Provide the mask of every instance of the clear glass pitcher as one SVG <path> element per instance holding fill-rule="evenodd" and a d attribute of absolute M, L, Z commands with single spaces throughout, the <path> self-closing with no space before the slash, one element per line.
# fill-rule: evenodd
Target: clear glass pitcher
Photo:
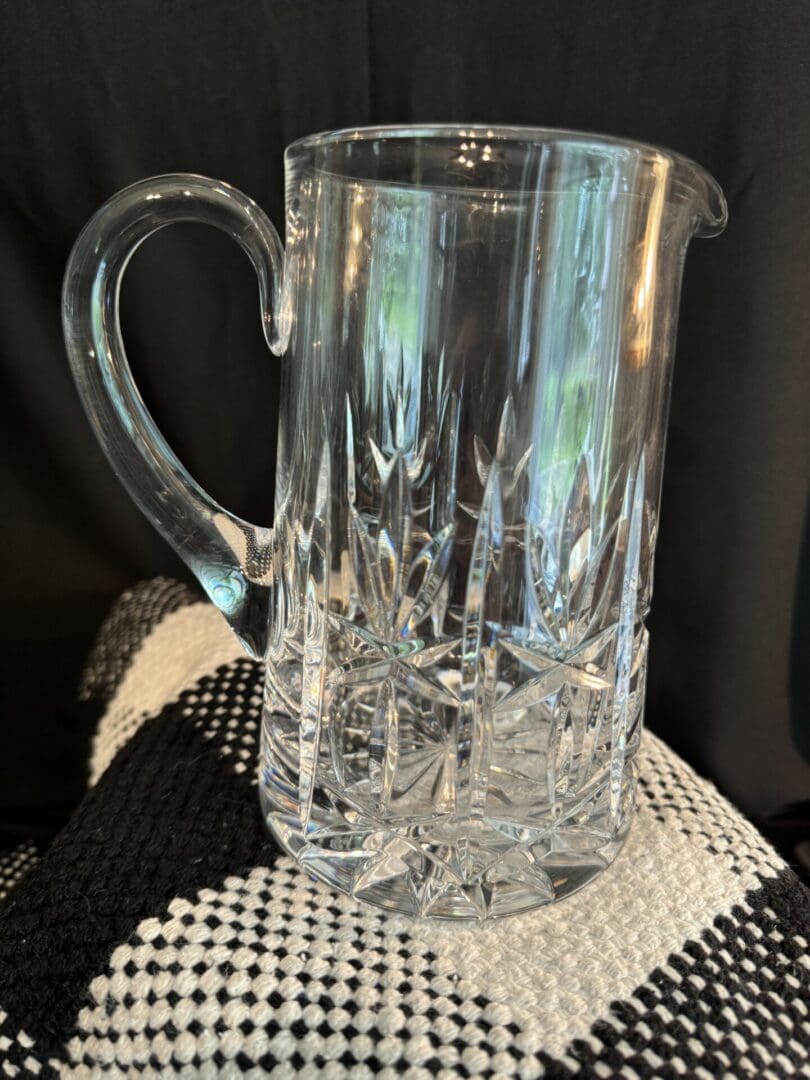
<path fill-rule="evenodd" d="M 726 218 L 722 192 L 707 172 L 676 154 L 634 142 L 555 130 L 444 126 L 350 130 L 304 138 L 286 151 L 286 251 L 259 206 L 226 184 L 190 174 L 145 179 L 117 195 L 98 211 L 77 240 L 65 277 L 64 320 L 69 357 L 86 410 L 111 463 L 137 503 L 188 564 L 251 654 L 267 664 L 260 775 L 262 812 L 278 841 L 315 875 L 374 904 L 412 913 L 465 918 L 507 915 L 564 897 L 588 882 L 614 859 L 628 831 L 633 810 L 648 644 L 644 621 L 649 606 L 679 290 L 687 242 L 719 232 Z M 119 330 L 118 295 L 122 274 L 135 248 L 154 231 L 176 221 L 208 221 L 238 240 L 257 270 L 265 334 L 271 350 L 283 359 L 274 527 L 247 523 L 216 503 L 190 476 L 159 433 L 132 380 Z"/>

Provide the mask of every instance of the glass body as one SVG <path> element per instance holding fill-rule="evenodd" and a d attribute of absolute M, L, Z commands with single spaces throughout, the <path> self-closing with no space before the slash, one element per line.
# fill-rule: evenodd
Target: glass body
<path fill-rule="evenodd" d="M 616 856 L 632 820 L 648 643 L 644 620 L 649 607 L 680 277 L 688 240 L 723 228 L 723 195 L 706 172 L 677 155 L 635 143 L 556 131 L 437 126 L 340 132 L 301 140 L 286 152 L 286 255 L 256 204 L 225 185 L 192 176 L 157 177 L 120 193 L 92 220 L 74 248 L 65 284 L 65 334 L 79 388 L 100 439 L 134 497 L 191 566 L 250 651 L 267 663 L 260 778 L 262 810 L 277 839 L 313 873 L 369 902 L 412 913 L 476 919 L 521 911 L 568 895 L 599 873 Z M 161 225 L 181 219 L 207 220 L 235 236 L 257 267 L 268 343 L 284 357 L 274 529 L 244 523 L 211 500 L 188 475 L 157 432 L 131 380 L 117 328 L 119 278 L 135 245 Z"/>

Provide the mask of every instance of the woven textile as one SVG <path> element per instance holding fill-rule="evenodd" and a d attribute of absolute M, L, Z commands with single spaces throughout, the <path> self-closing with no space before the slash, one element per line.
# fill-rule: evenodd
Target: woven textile
<path fill-rule="evenodd" d="M 38 858 L 37 847 L 32 843 L 21 843 L 0 851 L 0 901 L 19 883 L 27 872 L 35 865 Z"/>
<path fill-rule="evenodd" d="M 217 613 L 187 589 L 164 580 L 145 584 L 127 593 L 102 629 L 82 685 L 82 695 L 99 709 L 89 791 L 68 826 L 38 859 L 33 847 L 0 857 L 0 977 L 0 1076 L 362 1077 L 368 1076 L 669 1078 L 810 1076 L 810 915 L 807 892 L 749 823 L 649 732 L 642 741 L 638 816 L 625 849 L 599 881 L 559 905 L 484 926 L 415 921 L 371 909 L 312 880 L 276 848 L 259 819 L 254 777 L 261 711 L 261 671 L 241 651 Z"/>

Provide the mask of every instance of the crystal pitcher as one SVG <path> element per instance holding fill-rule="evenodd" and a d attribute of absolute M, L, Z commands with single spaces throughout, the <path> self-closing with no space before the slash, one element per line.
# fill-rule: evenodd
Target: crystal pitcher
<path fill-rule="evenodd" d="M 264 817 L 280 844 L 314 875 L 371 903 L 410 913 L 455 918 L 502 916 L 554 901 L 585 885 L 615 859 L 631 823 L 643 712 L 649 608 L 678 300 L 685 250 L 692 235 L 715 235 L 726 222 L 723 194 L 708 173 L 677 154 L 629 141 L 554 130 L 438 125 L 350 130 L 304 138 L 286 150 L 286 249 L 258 205 L 224 183 L 185 173 L 144 180 L 114 196 L 85 227 L 71 255 L 64 288 L 64 331 L 75 380 L 98 438 L 134 500 L 187 563 L 250 653 L 267 666 L 259 784 Z M 151 233 L 175 221 L 208 222 L 240 243 L 257 272 L 266 343 L 283 361 L 274 524 L 254 526 L 217 504 L 191 477 L 163 439 L 134 385 L 120 335 L 117 303 L 121 277 L 135 248 Z"/>

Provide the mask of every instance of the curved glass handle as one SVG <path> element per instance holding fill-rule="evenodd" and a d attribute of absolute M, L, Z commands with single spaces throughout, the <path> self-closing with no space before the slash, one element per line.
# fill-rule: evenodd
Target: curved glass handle
<path fill-rule="evenodd" d="M 137 504 L 190 567 L 251 654 L 263 658 L 272 635 L 273 565 L 273 530 L 249 524 L 217 504 L 186 471 L 161 434 L 146 407 L 132 377 L 120 332 L 118 300 L 122 276 L 131 256 L 143 240 L 164 226 L 181 221 L 209 223 L 229 234 L 246 251 L 258 276 L 262 319 L 267 344 L 277 356 L 285 351 L 289 331 L 281 314 L 283 249 L 276 231 L 261 209 L 241 192 L 221 182 L 187 173 L 146 179 L 118 193 L 95 214 L 79 236 L 68 261 L 63 292 L 63 323 L 68 354 L 78 390 L 93 428 L 114 469 Z"/>

